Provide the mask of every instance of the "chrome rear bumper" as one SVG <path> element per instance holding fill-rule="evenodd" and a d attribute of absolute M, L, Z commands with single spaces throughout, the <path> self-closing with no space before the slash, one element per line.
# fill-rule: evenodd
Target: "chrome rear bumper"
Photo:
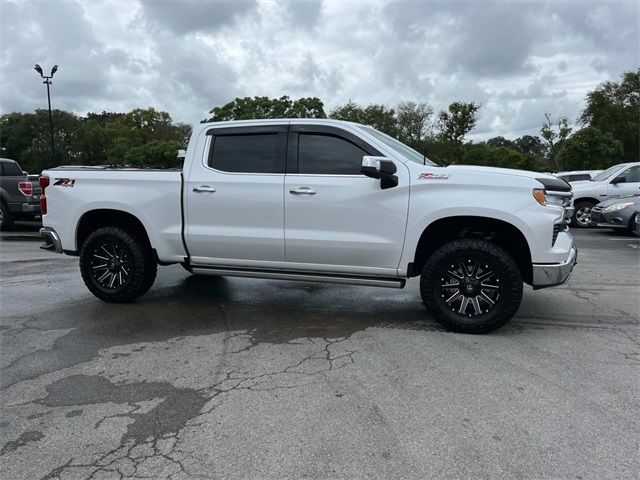
<path fill-rule="evenodd" d="M 533 272 L 532 285 L 534 289 L 538 289 L 560 285 L 565 283 L 569 278 L 572 272 L 574 266 L 577 262 L 578 250 L 574 242 L 571 248 L 569 258 L 564 262 L 557 264 L 532 264 Z"/>
<path fill-rule="evenodd" d="M 59 237 L 55 230 L 49 227 L 42 227 L 39 231 L 42 241 L 40 248 L 45 250 L 49 250 L 53 251 L 57 253 L 63 253 L 61 242 Z"/>

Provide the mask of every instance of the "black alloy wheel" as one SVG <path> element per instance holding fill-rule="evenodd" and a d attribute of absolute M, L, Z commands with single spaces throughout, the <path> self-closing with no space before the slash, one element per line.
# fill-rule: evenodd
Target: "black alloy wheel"
<path fill-rule="evenodd" d="M 146 293 L 152 285 L 155 279 L 157 271 L 157 262 L 149 244 L 131 232 L 121 228 L 108 226 L 99 228 L 90 234 L 82 245 L 80 253 L 80 268 L 85 285 L 96 296 L 104 301 L 117 303 L 128 302 Z"/>
<path fill-rule="evenodd" d="M 522 297 L 523 283 L 519 269 L 512 257 L 500 247 L 486 240 L 474 239 L 458 239 L 450 242 L 437 249 L 426 261 L 420 281 L 421 296 L 428 311 L 437 321 L 450 330 L 462 333 L 488 333 L 507 323 L 517 313 Z"/>

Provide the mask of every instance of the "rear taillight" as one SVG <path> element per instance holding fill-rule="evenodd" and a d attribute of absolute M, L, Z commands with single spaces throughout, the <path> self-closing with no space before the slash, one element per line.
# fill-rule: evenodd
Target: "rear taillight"
<path fill-rule="evenodd" d="M 47 212 L 47 201 L 45 193 L 45 189 L 49 184 L 49 176 L 41 176 L 39 179 L 39 184 L 41 188 L 40 207 L 41 215 L 45 215 Z"/>
<path fill-rule="evenodd" d="M 18 188 L 21 193 L 25 196 L 32 196 L 33 194 L 33 187 L 31 183 L 32 182 L 27 181 L 25 182 L 19 182 L 18 184 Z"/>

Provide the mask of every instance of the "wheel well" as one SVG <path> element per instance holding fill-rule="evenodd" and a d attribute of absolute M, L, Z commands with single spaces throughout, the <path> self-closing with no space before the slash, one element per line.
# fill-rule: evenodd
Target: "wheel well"
<path fill-rule="evenodd" d="M 509 253 L 518 266 L 525 283 L 532 283 L 532 272 L 531 255 L 528 243 L 525 237 L 518 228 L 504 221 L 486 217 L 468 216 L 457 216 L 438 220 L 429 225 L 422 234 L 418 243 L 415 254 L 413 267 L 410 272 L 411 277 L 420 275 L 429 256 L 439 247 L 455 239 L 468 238 L 486 239 L 494 243 Z"/>
<path fill-rule="evenodd" d="M 78 224 L 76 232 L 76 245 L 79 252 L 85 240 L 92 232 L 101 227 L 110 226 L 119 227 L 125 229 L 144 241 L 149 248 L 152 248 L 148 235 L 144 226 L 138 218 L 131 214 L 120 210 L 104 209 L 97 209 L 84 213 Z"/>
<path fill-rule="evenodd" d="M 582 198 L 574 199 L 574 205 L 579 202 L 586 201 L 593 202 L 591 203 L 597 204 L 601 202 L 601 200 L 596 199 L 592 197 L 586 197 Z"/>

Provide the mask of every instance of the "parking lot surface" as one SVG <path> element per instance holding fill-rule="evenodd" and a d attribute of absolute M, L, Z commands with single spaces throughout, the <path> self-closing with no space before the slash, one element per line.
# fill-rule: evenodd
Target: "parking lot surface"
<path fill-rule="evenodd" d="M 76 258 L 39 251 L 35 227 L 26 226 L 25 231 L 3 234 L 0 243 L 1 361 L 0 471 L 5 479 L 234 478 L 509 478 L 637 478 L 640 468 L 640 326 L 640 247 L 638 239 L 603 230 L 574 231 L 580 253 L 573 277 L 562 287 L 534 292 L 528 286 L 518 315 L 507 327 L 487 336 L 452 334 L 437 326 L 420 303 L 416 278 L 403 290 L 244 279 L 191 276 L 179 266 L 160 268 L 157 282 L 149 293 L 131 305 L 106 304 L 93 297 L 82 284 Z"/>

